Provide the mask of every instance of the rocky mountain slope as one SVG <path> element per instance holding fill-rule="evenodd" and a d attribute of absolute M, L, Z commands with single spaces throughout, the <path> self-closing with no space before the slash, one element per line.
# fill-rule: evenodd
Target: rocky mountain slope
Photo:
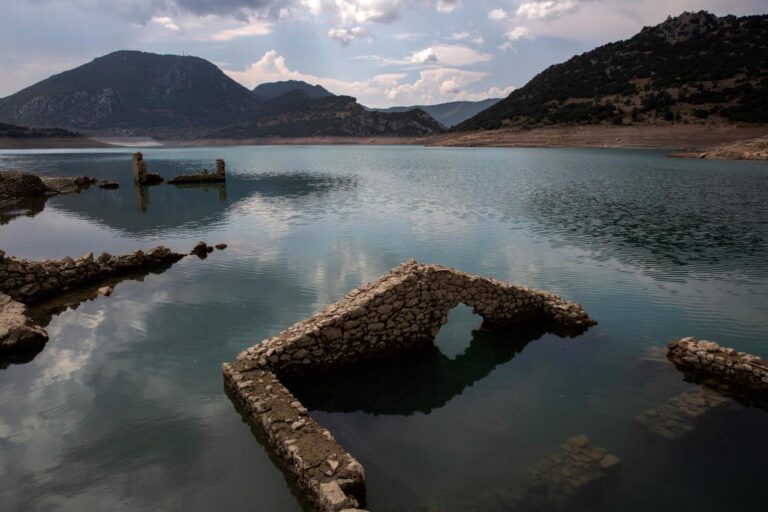
<path fill-rule="evenodd" d="M 499 102 L 502 98 L 488 98 L 488 99 L 477 101 L 459 101 L 430 105 L 419 105 L 402 107 L 376 108 L 370 110 L 381 112 L 391 113 L 404 112 L 415 109 L 420 109 L 426 112 L 448 129 L 476 115 L 486 109 Z"/>
<path fill-rule="evenodd" d="M 320 85 L 312 85 L 303 81 L 289 80 L 287 81 L 280 81 L 260 84 L 253 89 L 253 93 L 260 101 L 268 101 L 275 98 L 292 91 L 298 90 L 302 91 L 312 98 L 320 98 L 334 95 Z"/>
<path fill-rule="evenodd" d="M 568 124 L 631 123 L 671 124 L 686 123 L 768 122 L 768 15 L 740 17 L 731 16 L 719 17 L 703 12 L 686 13 L 653 27 L 647 27 L 630 39 L 605 45 L 548 68 L 498 103 L 455 127 L 457 131 Z"/>
<path fill-rule="evenodd" d="M 206 130 L 250 119 L 258 109 L 260 102 L 250 91 L 228 77 L 212 63 L 196 57 L 154 54 L 132 51 L 118 51 L 96 59 L 79 67 L 53 76 L 1 100 L 0 105 L 0 121 L 37 127 L 61 127 L 85 132 L 147 134 L 162 134 L 166 132 Z"/>
<path fill-rule="evenodd" d="M 418 109 L 400 113 L 385 113 L 369 111 L 349 96 L 331 96 L 313 99 L 301 90 L 294 90 L 263 104 L 260 114 L 253 121 L 228 127 L 208 133 L 205 138 L 220 139 L 232 138 L 289 137 L 338 136 L 368 137 L 373 136 L 426 136 L 444 132 L 443 127 L 427 113 Z"/>

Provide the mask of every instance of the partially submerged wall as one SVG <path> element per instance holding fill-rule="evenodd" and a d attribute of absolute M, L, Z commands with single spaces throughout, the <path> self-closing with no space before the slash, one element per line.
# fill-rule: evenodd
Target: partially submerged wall
<path fill-rule="evenodd" d="M 96 259 L 91 252 L 77 259 L 68 257 L 58 260 L 46 260 L 38 261 L 6 257 L 4 252 L 0 250 L 0 292 L 8 295 L 19 302 L 29 304 L 76 289 L 84 285 L 111 277 L 137 271 L 155 268 L 174 263 L 185 256 L 159 245 L 146 252 L 139 250 L 129 254 L 114 256 L 104 252 Z"/>
<path fill-rule="evenodd" d="M 214 173 L 209 173 L 208 168 L 198 173 L 194 174 L 178 175 L 168 182 L 171 184 L 186 184 L 209 183 L 220 183 L 226 181 L 225 170 L 225 162 L 221 159 L 216 159 L 216 169 Z"/>
<path fill-rule="evenodd" d="M 263 433 L 271 450 L 282 460 L 287 471 L 296 476 L 296 480 L 309 502 L 322 511 L 336 511 L 364 505 L 365 489 L 362 467 L 310 418 L 299 412 L 306 410 L 277 380 L 282 375 L 295 375 L 332 368 L 374 358 L 381 355 L 431 344 L 451 309 L 460 303 L 467 305 L 484 318 L 484 325 L 498 326 L 536 320 L 549 325 L 558 332 L 577 334 L 595 324 L 578 304 L 566 301 L 554 294 L 465 273 L 445 266 L 420 264 L 412 260 L 397 267 L 378 280 L 353 290 L 340 300 L 309 319 L 299 322 L 281 333 L 240 353 L 234 362 L 223 366 L 226 385 L 243 408 L 251 423 Z M 350 472 L 339 474 L 323 470 L 331 453 L 340 461 L 353 461 L 343 467 Z"/>
<path fill-rule="evenodd" d="M 668 344 L 668 358 L 679 368 L 715 378 L 719 381 L 726 382 L 744 388 L 760 392 L 768 392 L 768 362 L 760 357 L 720 346 L 715 342 L 688 337 Z"/>
<path fill-rule="evenodd" d="M 397 267 L 380 279 L 349 292 L 344 298 L 307 320 L 298 323 L 274 337 L 238 354 L 237 361 L 247 368 L 269 368 L 281 373 L 301 373 L 316 367 L 327 368 L 336 364 L 345 364 L 376 355 L 432 342 L 439 329 L 447 320 L 448 311 L 463 302 L 482 317 L 486 326 L 495 326 L 535 319 L 552 324 L 553 329 L 579 332 L 595 324 L 578 304 L 565 301 L 555 294 L 461 272 L 452 268 L 409 261 Z"/>

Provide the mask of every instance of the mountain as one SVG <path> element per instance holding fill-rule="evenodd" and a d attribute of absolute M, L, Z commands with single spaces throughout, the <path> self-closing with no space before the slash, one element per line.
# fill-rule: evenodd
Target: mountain
<path fill-rule="evenodd" d="M 647 27 L 630 39 L 605 45 L 548 68 L 503 100 L 453 128 L 459 131 L 559 124 L 637 123 L 689 123 L 768 122 L 768 15 L 740 17 L 731 16 L 719 17 L 702 11 L 697 13 L 687 12 L 653 27 Z"/>
<path fill-rule="evenodd" d="M 260 101 L 268 101 L 289 92 L 297 90 L 305 92 L 310 98 L 320 98 L 334 95 L 319 85 L 312 85 L 302 81 L 292 80 L 260 84 L 253 89 L 253 93 Z"/>
<path fill-rule="evenodd" d="M 205 138 L 241 138 L 333 136 L 426 136 L 444 132 L 443 127 L 428 114 L 418 109 L 400 113 L 386 113 L 370 111 L 356 102 L 355 98 L 347 96 L 332 96 L 313 98 L 301 90 L 294 90 L 262 104 L 261 114 L 252 121 L 213 131 L 207 134 Z"/>
<path fill-rule="evenodd" d="M 134 51 L 118 51 L 96 59 L 79 67 L 53 76 L 1 100 L 0 105 L 0 121 L 36 127 L 51 127 L 55 126 L 87 132 L 135 133 L 141 135 L 200 131 L 251 119 L 258 110 L 260 102 L 249 90 L 228 77 L 212 63 L 197 57 L 154 54 Z"/>
<path fill-rule="evenodd" d="M 470 118 L 489 107 L 499 102 L 502 98 L 490 98 L 480 101 L 459 101 L 430 105 L 421 105 L 405 107 L 372 108 L 373 111 L 393 113 L 394 112 L 403 112 L 414 109 L 421 109 L 429 114 L 444 126 L 449 128 Z"/>

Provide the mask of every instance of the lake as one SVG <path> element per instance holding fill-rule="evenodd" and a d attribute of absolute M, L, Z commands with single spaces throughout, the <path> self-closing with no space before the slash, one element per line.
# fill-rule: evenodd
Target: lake
<path fill-rule="evenodd" d="M 485 332 L 467 308 L 456 308 L 431 349 L 405 365 L 390 360 L 301 383 L 295 391 L 312 413 L 365 468 L 371 511 L 626 510 L 764 511 L 768 494 L 768 411 L 762 406 L 712 396 L 665 361 L 663 347 L 674 338 L 693 336 L 768 357 L 768 163 L 671 159 L 657 151 L 577 149 L 478 149 L 364 146 L 156 148 L 142 150 L 150 170 L 167 178 L 227 160 L 226 186 L 134 188 L 129 149 L 0 152 L 0 167 L 53 175 L 87 175 L 119 182 L 119 190 L 91 189 L 0 214 L 0 248 L 17 257 L 44 258 L 127 252 L 161 244 L 186 252 L 199 240 L 230 245 L 205 260 L 189 257 L 162 273 L 120 283 L 111 297 L 99 297 L 51 319 L 48 346 L 31 361 L 0 361 L 0 511 L 303 510 L 288 483 L 224 392 L 220 365 L 242 350 L 308 316 L 409 258 L 552 291 L 580 304 L 600 324 L 572 340 L 541 332 Z M 576 435 L 622 460 L 617 472 L 595 476 L 587 494 L 559 486 L 543 498 L 527 482 L 541 460 L 555 461 L 567 478 L 562 445 Z M 693 403 L 696 414 L 681 414 L 680 399 Z"/>

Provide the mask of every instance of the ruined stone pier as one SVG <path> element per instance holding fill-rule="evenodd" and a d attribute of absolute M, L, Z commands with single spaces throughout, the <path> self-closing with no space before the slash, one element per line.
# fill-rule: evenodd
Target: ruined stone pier
<path fill-rule="evenodd" d="M 722 347 L 715 342 L 688 337 L 668 344 L 668 358 L 680 369 L 708 377 L 712 377 L 719 381 L 738 386 L 742 388 L 764 393 L 768 392 L 768 360 L 730 348 Z"/>
<path fill-rule="evenodd" d="M 280 377 L 328 370 L 395 352 L 404 352 L 433 342 L 449 311 L 462 302 L 483 317 L 485 326 L 502 326 L 531 321 L 546 323 L 556 331 L 576 334 L 595 324 L 578 304 L 566 301 L 555 294 L 469 274 L 445 266 L 420 264 L 412 260 L 395 268 L 382 278 L 353 290 L 340 300 L 307 320 L 301 321 L 279 334 L 240 353 L 233 363 L 223 365 L 226 386 L 243 410 L 247 418 L 264 436 L 269 448 L 282 462 L 286 470 L 294 476 L 307 501 L 320 511 L 337 511 L 365 506 L 365 480 L 362 466 L 335 441 L 332 436 L 307 415 L 307 411 L 280 382 Z"/>
<path fill-rule="evenodd" d="M 134 182 L 139 185 L 143 186 L 162 183 L 164 180 L 158 173 L 149 173 L 147 169 L 147 165 L 143 158 L 143 153 L 137 152 L 132 154 L 132 167 Z"/>
<path fill-rule="evenodd" d="M 187 184 L 210 183 L 220 183 L 226 181 L 225 170 L 225 162 L 221 159 L 217 159 L 215 164 L 216 168 L 214 173 L 209 173 L 208 169 L 205 169 L 198 173 L 194 174 L 180 175 L 175 177 L 168 182 L 171 184 Z"/>

